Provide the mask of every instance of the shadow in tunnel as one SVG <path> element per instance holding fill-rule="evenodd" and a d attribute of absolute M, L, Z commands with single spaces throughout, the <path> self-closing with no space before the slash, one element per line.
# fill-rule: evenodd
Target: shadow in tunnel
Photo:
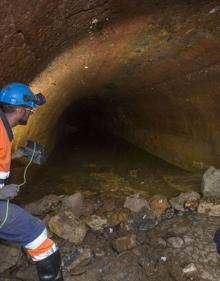
<path fill-rule="evenodd" d="M 95 196 L 101 193 L 112 193 L 122 198 L 130 194 L 139 193 L 147 197 L 157 194 L 164 194 L 169 197 L 177 195 L 181 190 L 194 190 L 199 191 L 200 187 L 200 175 L 196 174 L 192 174 L 173 166 L 158 158 L 140 149 L 120 138 L 109 133 L 102 123 L 102 112 L 97 103 L 100 100 L 93 98 L 83 99 L 69 107 L 62 117 L 62 137 L 47 161 L 29 181 L 29 187 L 26 187 L 22 195 L 22 203 L 33 201 L 41 198 L 47 194 L 61 194 L 59 195 L 71 194 L 78 191 L 84 194 L 84 196 Z"/>

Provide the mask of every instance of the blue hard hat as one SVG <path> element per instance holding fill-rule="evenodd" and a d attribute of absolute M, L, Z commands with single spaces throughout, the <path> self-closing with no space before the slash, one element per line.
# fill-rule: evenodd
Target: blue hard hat
<path fill-rule="evenodd" d="M 0 103 L 11 105 L 20 106 L 25 106 L 33 108 L 36 108 L 35 96 L 28 86 L 22 83 L 18 83 L 16 82 L 14 83 L 6 84 L 0 91 Z"/>

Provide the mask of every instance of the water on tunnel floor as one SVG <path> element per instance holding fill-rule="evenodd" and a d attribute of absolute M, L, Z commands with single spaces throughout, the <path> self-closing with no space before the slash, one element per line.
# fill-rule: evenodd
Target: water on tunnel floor
<path fill-rule="evenodd" d="M 124 141 L 112 135 L 99 133 L 87 134 L 83 132 L 79 132 L 62 139 L 62 140 L 56 147 L 46 163 L 40 167 L 36 174 L 30 179 L 29 175 L 28 183 L 23 189 L 20 200 L 24 203 L 36 200 L 48 194 L 72 194 L 78 191 L 82 192 L 86 196 L 94 196 L 104 192 L 108 192 L 117 196 L 124 197 L 131 194 L 138 193 L 142 194 L 147 198 L 155 194 L 163 194 L 169 197 L 175 196 L 182 191 L 187 191 L 191 190 L 200 191 L 201 178 L 201 174 L 193 174 L 180 169 L 169 164 Z"/>

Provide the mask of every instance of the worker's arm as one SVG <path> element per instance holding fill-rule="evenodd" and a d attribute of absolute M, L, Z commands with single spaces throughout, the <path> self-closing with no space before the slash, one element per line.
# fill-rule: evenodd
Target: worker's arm
<path fill-rule="evenodd" d="M 5 180 L 9 177 L 10 173 L 11 152 L 11 148 L 10 141 L 4 127 L 4 123 L 0 122 L 0 137 L 1 135 L 0 142 L 0 200 L 11 199 L 18 195 L 19 190 L 19 186 L 15 184 L 5 185 Z"/>

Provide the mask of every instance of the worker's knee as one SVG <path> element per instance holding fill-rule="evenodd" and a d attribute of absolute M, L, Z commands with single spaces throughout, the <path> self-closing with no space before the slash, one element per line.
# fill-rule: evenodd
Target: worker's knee
<path fill-rule="evenodd" d="M 220 227 L 215 233 L 214 237 L 214 241 L 216 244 L 217 253 L 220 255 Z"/>
<path fill-rule="evenodd" d="M 21 245 L 24 246 L 34 240 L 44 231 L 45 227 L 44 223 L 38 218 L 33 216 L 25 210 L 14 204 L 9 203 L 9 209 L 7 219 L 4 224 L 0 230 L 0 238 L 6 240 L 8 240 L 16 242 Z M 5 214 L 6 204 L 5 206 L 6 203 L 1 201 L 0 204 L 0 208 L 2 208 L 2 213 Z M 3 221 L 5 215 L 2 215 L 2 219 Z"/>

